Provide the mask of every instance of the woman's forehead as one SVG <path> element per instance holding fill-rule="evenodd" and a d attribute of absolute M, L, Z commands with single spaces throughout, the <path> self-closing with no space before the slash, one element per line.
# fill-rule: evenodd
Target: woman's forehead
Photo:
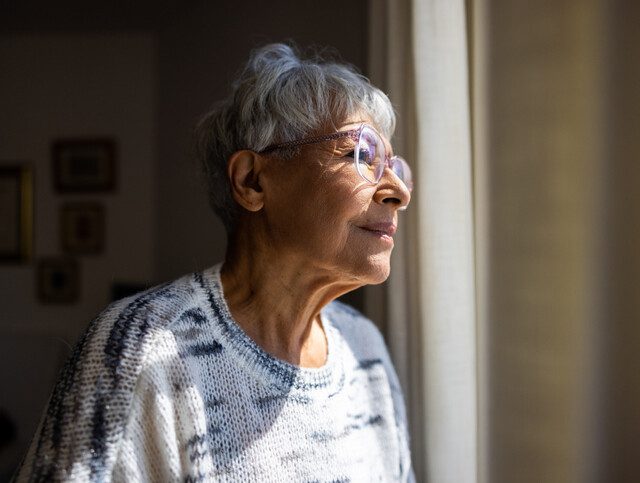
<path fill-rule="evenodd" d="M 384 144 L 387 152 L 391 154 L 393 153 L 393 149 L 389 139 L 386 138 L 380 131 L 377 125 L 373 121 L 370 117 L 365 114 L 360 113 L 355 115 L 350 116 L 337 126 L 337 131 L 348 131 L 354 129 L 358 129 L 362 124 L 366 124 L 373 128 Z"/>
<path fill-rule="evenodd" d="M 358 128 L 361 124 L 367 124 L 377 128 L 375 123 L 371 117 L 365 113 L 361 112 L 357 112 L 348 116 L 337 124 L 336 128 L 341 131 Z"/>

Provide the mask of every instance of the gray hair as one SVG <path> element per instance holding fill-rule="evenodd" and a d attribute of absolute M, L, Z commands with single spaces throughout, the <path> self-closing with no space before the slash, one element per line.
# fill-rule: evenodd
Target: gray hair
<path fill-rule="evenodd" d="M 234 231 L 240 208 L 232 197 L 226 170 L 229 157 L 238 150 L 248 149 L 258 152 L 272 144 L 286 142 L 306 137 L 329 125 L 335 125 L 353 114 L 361 112 L 369 116 L 383 135 L 390 139 L 395 129 L 395 114 L 388 97 L 372 84 L 352 66 L 325 60 L 318 55 L 303 60 L 293 47 L 285 44 L 271 44 L 253 51 L 246 65 L 235 82 L 230 96 L 217 104 L 199 122 L 195 131 L 196 154 L 203 168 L 208 189 L 209 201 L 213 209 L 223 222 L 229 235 Z M 294 152 L 280 153 L 284 157 L 294 156 Z"/>

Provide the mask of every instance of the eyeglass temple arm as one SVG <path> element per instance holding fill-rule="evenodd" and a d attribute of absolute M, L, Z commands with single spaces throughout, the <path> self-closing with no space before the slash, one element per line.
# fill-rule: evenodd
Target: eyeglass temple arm
<path fill-rule="evenodd" d="M 358 140 L 356 135 L 359 130 L 351 130 L 349 131 L 341 131 L 328 135 L 307 138 L 300 140 L 287 142 L 279 144 L 271 145 L 258 152 L 258 154 L 264 154 L 279 149 L 290 148 L 310 144 L 331 140 L 333 140 L 348 136 Z"/>

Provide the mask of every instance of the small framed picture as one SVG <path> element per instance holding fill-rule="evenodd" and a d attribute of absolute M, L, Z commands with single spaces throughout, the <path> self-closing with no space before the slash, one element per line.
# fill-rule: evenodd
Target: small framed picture
<path fill-rule="evenodd" d="M 47 304 L 70 304 L 78 301 L 79 291 L 79 271 L 78 264 L 74 259 L 63 257 L 58 258 L 47 258 L 39 261 L 37 275 L 38 295 L 41 302 Z"/>
<path fill-rule="evenodd" d="M 31 257 L 33 234 L 33 171 L 28 165 L 0 165 L 0 262 L 17 263 L 29 261 Z"/>
<path fill-rule="evenodd" d="M 116 163 L 115 155 L 116 149 L 114 140 L 107 138 L 97 139 L 61 139 L 54 142 L 52 147 L 54 179 L 55 186 L 58 192 L 64 193 L 93 192 L 102 192 L 113 191 L 115 187 Z"/>
<path fill-rule="evenodd" d="M 105 230 L 105 214 L 103 206 L 99 203 L 95 202 L 74 202 L 64 204 L 61 209 L 60 217 L 61 239 L 61 243 L 64 253 L 71 254 L 98 254 L 102 252 L 104 248 Z"/>

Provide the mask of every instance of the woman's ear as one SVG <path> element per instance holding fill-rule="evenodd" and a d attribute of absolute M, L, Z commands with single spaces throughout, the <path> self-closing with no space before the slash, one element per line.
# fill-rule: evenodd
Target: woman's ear
<path fill-rule="evenodd" d="M 263 163 L 263 158 L 258 154 L 252 151 L 246 150 L 241 150 L 232 154 L 228 161 L 227 168 L 227 172 L 231 185 L 232 195 L 236 202 L 249 211 L 256 212 L 262 209 L 264 203 L 263 198 L 263 192 L 260 182 L 260 176 Z"/>

